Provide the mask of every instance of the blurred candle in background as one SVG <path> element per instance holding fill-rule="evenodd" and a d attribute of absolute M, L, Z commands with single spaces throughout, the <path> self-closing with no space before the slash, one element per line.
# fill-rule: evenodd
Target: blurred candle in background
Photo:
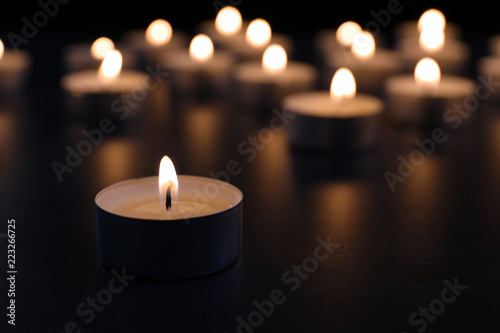
<path fill-rule="evenodd" d="M 111 50 L 115 49 L 115 44 L 109 37 L 98 37 L 93 43 L 83 43 L 73 44 L 66 47 L 63 52 L 63 63 L 64 65 L 63 70 L 65 73 L 82 70 L 91 69 L 97 69 L 100 65 L 106 53 Z M 123 68 L 133 68 L 136 64 L 136 58 L 129 52 L 125 51 L 121 51 L 123 58 Z"/>
<path fill-rule="evenodd" d="M 214 99 L 228 93 L 229 86 L 229 71 L 235 59 L 228 53 L 222 50 L 215 51 L 212 41 L 207 35 L 199 34 L 192 39 L 188 50 L 184 49 L 180 49 L 167 52 L 162 55 L 161 66 L 171 73 L 171 86 L 175 97 L 185 97 L 189 99 L 198 100 Z"/>
<path fill-rule="evenodd" d="M 470 121 L 473 117 L 464 113 L 464 100 L 470 96 L 474 96 L 476 83 L 468 78 L 447 74 L 442 75 L 438 64 L 433 58 L 423 58 L 418 62 L 413 75 L 409 74 L 397 75 L 388 79 L 385 85 L 388 107 L 388 112 L 392 119 L 398 122 L 419 124 L 432 123 L 445 129 Z"/>
<path fill-rule="evenodd" d="M 242 106 L 249 106 L 256 107 L 260 109 L 268 109 L 270 113 L 273 107 L 280 107 L 282 98 L 286 95 L 295 92 L 309 90 L 313 88 L 316 83 L 317 75 L 316 69 L 311 65 L 306 63 L 294 61 L 288 61 L 288 57 L 284 48 L 281 45 L 273 44 L 268 46 L 264 52 L 261 61 L 248 61 L 235 65 L 231 73 L 235 82 L 235 90 L 233 95 L 236 103 Z"/>
<path fill-rule="evenodd" d="M 168 21 L 163 19 L 157 19 L 152 21 L 146 29 L 140 29 L 128 31 L 123 35 L 123 43 L 120 44 L 120 49 L 126 50 L 131 52 L 136 56 L 139 61 L 137 66 L 143 70 L 146 65 L 155 66 L 159 64 L 163 55 L 167 52 L 172 50 L 176 50 L 187 46 L 187 37 L 186 33 L 174 29 Z"/>
<path fill-rule="evenodd" d="M 457 33 L 454 28 L 447 29 L 450 25 L 446 23 L 445 16 L 439 11 L 435 9 L 431 9 L 424 13 L 416 25 L 419 32 L 417 36 L 403 38 L 399 40 L 396 46 L 401 53 L 406 65 L 406 70 L 412 70 L 420 59 L 424 57 L 432 57 L 439 63 L 443 73 L 459 74 L 464 73 L 467 62 L 470 56 L 470 48 L 463 42 L 455 38 Z"/>
<path fill-rule="evenodd" d="M 26 51 L 18 50 L 12 50 L 5 47 L 3 42 L 0 38 L 0 96 L 7 97 L 21 93 L 24 86 L 27 74 L 31 64 L 31 56 Z"/>
<path fill-rule="evenodd" d="M 341 67 L 348 67 L 356 78 L 357 88 L 359 92 L 383 96 L 383 83 L 388 77 L 398 73 L 403 69 L 403 62 L 398 53 L 376 45 L 375 39 L 369 32 L 363 31 L 359 31 L 352 36 L 340 33 L 340 40 L 344 40 L 345 46 L 349 45 L 349 49 L 347 49 L 342 52 L 331 50 L 325 54 L 325 70 L 321 72 L 322 77 L 321 80 L 322 87 L 328 87 L 334 73 Z M 358 30 L 353 27 L 352 30 Z"/>
<path fill-rule="evenodd" d="M 85 118 L 101 118 L 105 115 L 111 118 L 123 117 L 138 114 L 140 109 L 139 105 L 147 99 L 147 88 L 144 84 L 147 73 L 129 69 L 122 69 L 122 56 L 120 51 L 116 50 L 112 50 L 106 53 L 99 69 L 90 69 L 72 72 L 63 76 L 61 80 L 61 87 L 66 93 L 67 102 L 70 113 Z M 124 101 L 128 98 L 128 102 Z"/>
<path fill-rule="evenodd" d="M 303 92 L 289 95 L 284 98 L 283 105 L 284 109 L 295 116 L 288 128 L 289 142 L 294 146 L 320 151 L 352 151 L 368 149 L 374 146 L 378 138 L 381 116 L 384 109 L 384 103 L 380 99 L 370 95 L 356 94 L 356 82 L 350 70 L 346 68 L 340 68 L 334 75 L 331 81 L 330 91 Z"/>

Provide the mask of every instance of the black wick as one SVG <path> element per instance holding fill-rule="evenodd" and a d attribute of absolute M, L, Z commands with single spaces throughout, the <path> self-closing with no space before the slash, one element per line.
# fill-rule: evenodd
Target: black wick
<path fill-rule="evenodd" d="M 172 181 L 169 181 L 166 195 L 166 209 L 169 214 L 171 212 L 172 202 L 171 189 L 173 185 L 174 185 Z"/>

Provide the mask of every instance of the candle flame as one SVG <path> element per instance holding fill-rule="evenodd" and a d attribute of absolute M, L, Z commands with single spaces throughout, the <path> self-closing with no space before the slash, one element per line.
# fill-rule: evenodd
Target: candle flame
<path fill-rule="evenodd" d="M 446 20 L 444 14 L 440 11 L 436 9 L 429 9 L 422 14 L 418 22 L 418 28 L 421 33 L 423 30 L 430 29 L 435 31 L 439 30 L 444 31 L 446 24 Z"/>
<path fill-rule="evenodd" d="M 431 58 L 427 57 L 420 60 L 416 65 L 414 74 L 416 83 L 423 87 L 434 87 L 438 85 L 440 81 L 441 75 L 439 66 L 435 60 Z"/>
<path fill-rule="evenodd" d="M 4 54 L 4 52 L 5 50 L 3 41 L 0 38 L 0 60 L 1 60 Z"/>
<path fill-rule="evenodd" d="M 198 61 L 202 62 L 210 60 L 213 56 L 214 50 L 213 44 L 211 40 L 207 35 L 199 34 L 193 38 L 190 44 L 189 51 L 191 58 Z"/>
<path fill-rule="evenodd" d="M 347 21 L 347 22 L 342 23 L 338 28 L 336 32 L 336 38 L 339 44 L 346 47 L 351 46 L 353 42 L 354 37 L 357 33 L 362 32 L 360 25 L 355 22 L 351 21 Z"/>
<path fill-rule="evenodd" d="M 170 187 L 171 202 L 173 207 L 178 198 L 178 194 L 179 184 L 177 174 L 174 166 L 172 161 L 169 157 L 165 155 L 160 162 L 158 182 L 158 186 L 159 200 L 161 205 L 165 210 L 167 192 Z"/>
<path fill-rule="evenodd" d="M 215 24 L 217 31 L 221 34 L 229 36 L 235 34 L 239 32 L 242 26 L 242 18 L 240 12 L 234 7 L 230 6 L 226 6 L 220 10 L 216 17 Z"/>
<path fill-rule="evenodd" d="M 114 44 L 111 39 L 110 39 L 106 37 L 101 37 L 97 39 L 96 39 L 92 45 L 91 48 L 91 53 L 94 58 L 98 60 L 100 60 L 104 59 L 104 58 L 107 53 L 115 48 Z"/>
<path fill-rule="evenodd" d="M 249 44 L 253 46 L 258 47 L 266 45 L 270 42 L 272 33 L 271 28 L 268 22 L 262 19 L 254 19 L 249 25 L 246 32 L 246 39 Z"/>
<path fill-rule="evenodd" d="M 374 37 L 368 32 L 364 32 L 357 33 L 354 37 L 351 47 L 352 52 L 357 58 L 362 59 L 368 59 L 374 56 L 375 50 L 375 46 L 376 48 Z"/>
<path fill-rule="evenodd" d="M 102 82 L 111 82 L 115 80 L 119 75 L 121 71 L 122 63 L 122 57 L 121 53 L 117 50 L 110 50 L 105 56 L 103 60 L 99 69 L 98 74 Z"/>
<path fill-rule="evenodd" d="M 445 38 L 444 31 L 437 29 L 425 29 L 421 31 L 419 41 L 421 47 L 425 50 L 431 52 L 439 51 L 444 45 Z"/>
<path fill-rule="evenodd" d="M 158 46 L 166 44 L 171 40 L 173 32 L 170 23 L 165 20 L 161 19 L 157 19 L 151 23 L 148 27 L 146 31 L 146 40 L 152 45 Z"/>
<path fill-rule="evenodd" d="M 330 90 L 330 95 L 333 101 L 342 101 L 354 98 L 356 94 L 356 83 L 354 77 L 352 73 L 348 68 L 342 67 L 336 71 L 332 79 Z"/>
<path fill-rule="evenodd" d="M 268 46 L 265 51 L 263 55 L 262 62 L 263 70 L 269 73 L 276 73 L 281 72 L 285 70 L 287 65 L 287 56 L 286 52 L 283 47 L 277 44 L 273 44 Z"/>

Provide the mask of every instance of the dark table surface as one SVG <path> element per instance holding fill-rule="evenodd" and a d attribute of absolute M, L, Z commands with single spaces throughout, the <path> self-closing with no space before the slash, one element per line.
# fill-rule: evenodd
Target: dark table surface
<path fill-rule="evenodd" d="M 25 332 L 199 332 L 500 332 L 500 204 L 500 114 L 493 100 L 484 101 L 473 115 L 475 121 L 471 128 L 453 132 L 392 192 L 384 177 L 385 171 L 397 172 L 399 155 L 406 158 L 417 148 L 413 140 L 427 138 L 430 133 L 418 128 L 397 128 L 385 118 L 377 146 L 373 150 L 356 154 L 315 153 L 290 147 L 285 132 L 274 132 L 271 139 L 251 144 L 261 129 L 269 127 L 270 111 L 239 108 L 224 99 L 200 103 L 185 100 L 175 104 L 166 84 L 151 92 L 142 118 L 115 123 L 117 128 L 59 182 L 51 163 L 65 160 L 67 146 L 74 148 L 83 138 L 82 129 L 91 130 L 96 124 L 70 117 L 59 87 L 61 38 L 47 35 L 33 41 L 31 48 L 38 51 L 25 93 L 17 98 L 4 99 L 0 111 L 0 233 L 7 233 L 7 219 L 16 220 L 16 328 L 6 324 L 7 239 L 0 237 L 0 283 L 2 322 L 9 330 Z M 83 315 L 77 311 L 107 290 L 113 274 L 99 264 L 96 241 L 94 197 L 101 189 L 118 181 L 157 174 L 161 156 L 170 155 L 179 173 L 203 176 L 224 171 L 229 160 L 237 160 L 242 172 L 228 180 L 244 193 L 243 224 L 243 245 L 240 260 L 224 271 L 196 279 L 173 281 L 132 280 L 105 305 Z M 311 260 L 319 240 L 337 243 L 323 261 Z M 484 40 L 470 39 L 476 56 L 484 50 Z M 255 157 L 237 152 L 240 144 L 255 151 Z M 281 292 L 278 303 L 269 308 L 269 300 Z M 294 271 L 294 266 L 306 263 L 308 271 Z"/>

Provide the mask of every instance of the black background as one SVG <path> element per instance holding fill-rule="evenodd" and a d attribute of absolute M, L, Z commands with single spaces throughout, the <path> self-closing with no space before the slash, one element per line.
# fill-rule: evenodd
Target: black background
<path fill-rule="evenodd" d="M 75 146 L 81 138 L 81 130 L 93 126 L 68 119 L 59 86 L 62 47 L 104 35 L 118 39 L 125 30 L 146 27 L 153 18 L 166 17 L 175 28 L 193 33 L 198 22 L 216 17 L 212 2 L 171 1 L 167 2 L 140 1 L 134 3 L 74 0 L 59 7 L 59 13 L 24 46 L 34 57 L 26 94 L 1 108 L 0 205 L 2 233 L 8 218 L 17 219 L 17 332 L 61 332 L 68 321 L 75 321 L 84 332 L 236 332 L 238 316 L 247 317 L 255 308 L 252 301 L 268 299 L 270 292 L 278 287 L 286 292 L 287 300 L 254 332 L 417 332 L 408 322 L 408 316 L 441 295 L 445 279 L 469 286 L 424 332 L 499 332 L 500 216 L 498 201 L 500 197 L 500 119 L 497 105 L 481 105 L 474 128 L 453 135 L 392 194 L 383 177 L 384 170 L 397 171 L 399 155 L 407 156 L 415 147 L 413 139 L 429 137 L 421 129 L 399 130 L 385 123 L 379 145 L 370 153 L 351 156 L 309 153 L 289 148 L 286 136 L 279 132 L 251 164 L 237 150 L 237 146 L 269 123 L 254 113 L 240 113 L 225 101 L 207 105 L 160 103 L 148 109 L 146 119 L 130 132 L 126 128 L 110 136 L 59 184 L 50 164 L 65 157 L 65 145 Z M 244 192 L 243 251 L 239 262 L 225 271 L 203 278 L 184 281 L 134 281 L 88 324 L 74 312 L 77 306 L 106 286 L 112 275 L 98 264 L 93 199 L 99 190 L 120 180 L 155 175 L 162 155 L 170 154 L 179 173 L 206 176 L 212 171 L 224 170 L 228 160 L 236 159 L 244 171 L 230 180 Z M 262 17 L 269 20 L 275 31 L 289 33 L 297 41 L 297 58 L 313 62 L 312 38 L 318 29 L 333 28 L 349 18 L 363 25 L 374 19 L 369 12 L 386 8 L 387 2 L 327 1 L 243 1 L 238 7 L 245 18 Z M 464 38 L 473 49 L 467 75 L 475 77 L 475 60 L 486 53 L 486 39 L 500 30 L 493 3 L 402 1 L 403 9 L 382 32 L 390 39 L 396 22 L 417 18 L 428 7 L 437 7 L 464 29 Z M 294 293 L 282 281 L 282 273 L 312 254 L 318 238 L 330 236 L 341 245 Z M 20 33 L 24 15 L 29 19 L 40 9 L 38 3 L 9 2 L 0 13 L 0 35 L 6 43 L 8 32 Z M 0 298 L 4 309 L 5 288 L 4 271 L 6 250 L 2 241 Z M 2 326 L 7 321 L 1 310 Z M 153 93 L 165 97 L 160 89 Z"/>

